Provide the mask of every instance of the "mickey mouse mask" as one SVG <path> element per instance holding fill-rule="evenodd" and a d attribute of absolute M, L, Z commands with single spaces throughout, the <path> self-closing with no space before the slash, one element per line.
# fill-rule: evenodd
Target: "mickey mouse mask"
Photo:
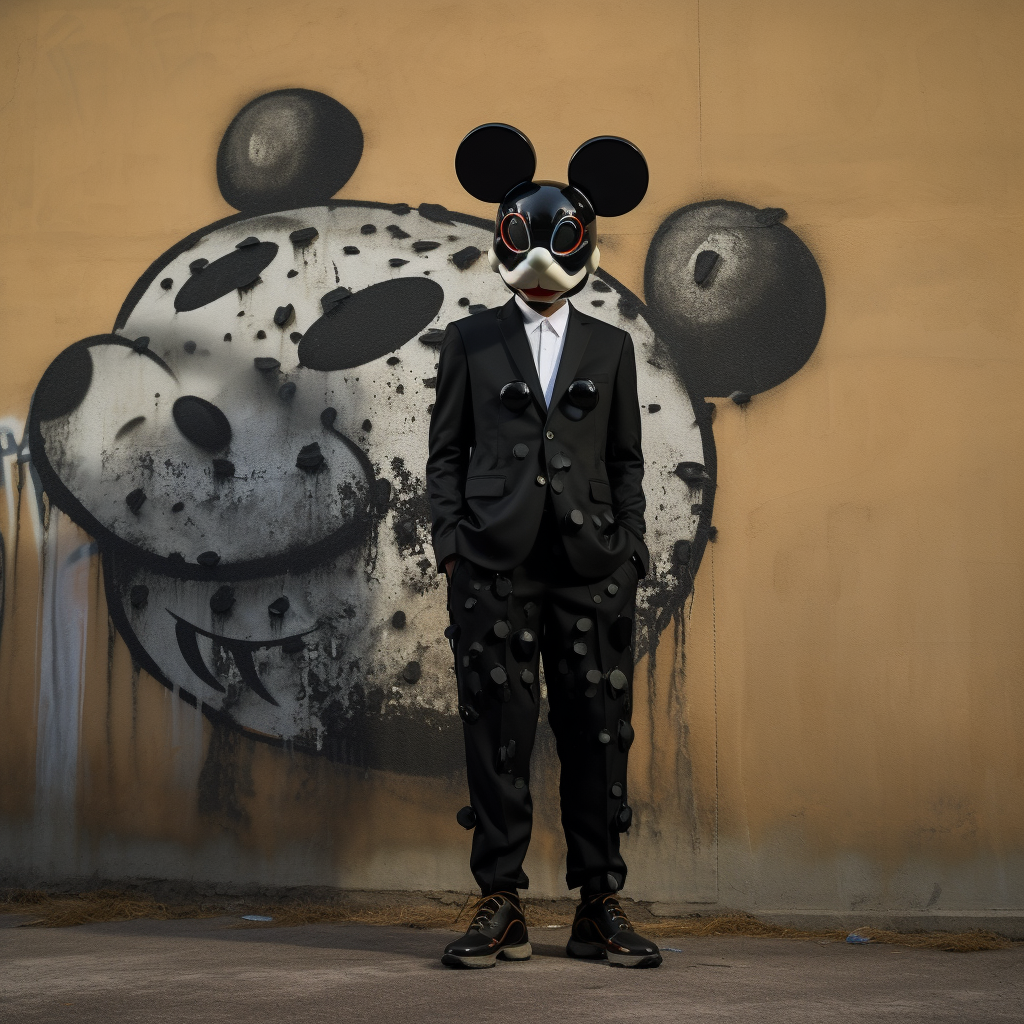
<path fill-rule="evenodd" d="M 646 161 L 639 149 L 627 140 L 611 136 L 595 137 L 580 146 L 569 161 L 568 172 L 569 184 L 532 180 L 536 169 L 535 151 L 527 136 L 512 126 L 492 122 L 473 129 L 460 144 L 455 159 L 456 174 L 464 188 L 478 200 L 499 203 L 493 244 L 488 256 L 492 269 L 500 274 L 506 285 L 530 303 L 543 308 L 580 290 L 599 263 L 599 255 L 596 216 L 620 216 L 636 207 L 646 192 L 649 178 Z"/>

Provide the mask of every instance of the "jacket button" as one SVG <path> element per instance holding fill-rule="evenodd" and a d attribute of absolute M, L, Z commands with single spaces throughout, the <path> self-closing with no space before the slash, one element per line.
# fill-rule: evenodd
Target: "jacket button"
<path fill-rule="evenodd" d="M 563 489 L 562 481 L 554 478 L 551 482 L 551 487 L 553 491 L 557 494 L 561 493 Z"/>
<path fill-rule="evenodd" d="M 566 529 L 571 532 L 577 532 L 584 524 L 584 516 L 581 510 L 574 509 L 566 514 L 563 521 Z"/>
<path fill-rule="evenodd" d="M 554 431 L 549 430 L 545 432 L 545 437 L 549 440 L 553 440 L 555 436 L 553 432 Z"/>
<path fill-rule="evenodd" d="M 515 458 L 521 460 L 526 458 L 529 453 L 529 448 L 526 444 L 520 443 L 513 447 L 512 452 Z"/>
<path fill-rule="evenodd" d="M 544 486 L 547 482 L 546 477 L 542 475 L 538 475 L 536 478 L 536 484 L 539 486 Z"/>

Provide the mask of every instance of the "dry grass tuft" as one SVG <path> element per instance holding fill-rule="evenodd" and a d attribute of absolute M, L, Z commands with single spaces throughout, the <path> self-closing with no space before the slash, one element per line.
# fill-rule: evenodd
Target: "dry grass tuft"
<path fill-rule="evenodd" d="M 0 913 L 31 914 L 35 919 L 24 924 L 48 927 L 67 927 L 85 924 L 142 919 L 169 920 L 220 916 L 224 911 L 196 903 L 173 904 L 160 902 L 150 896 L 129 894 L 112 890 L 100 890 L 78 894 L 54 894 L 33 890 L 14 890 L 0 896 Z"/>
<path fill-rule="evenodd" d="M 22 926 L 65 927 L 94 923 L 139 920 L 179 920 L 230 916 L 238 919 L 235 928 L 289 927 L 323 923 L 345 923 L 455 929 L 467 926 L 476 900 L 447 893 L 436 897 L 423 894 L 355 893 L 332 900 L 296 898 L 258 901 L 240 898 L 161 901 L 149 895 L 107 889 L 65 895 L 35 890 L 13 890 L 0 894 L 0 912 L 30 915 Z M 843 942 L 847 931 L 809 931 L 783 927 L 740 914 L 711 917 L 659 918 L 637 905 L 636 921 L 639 931 L 656 938 L 725 936 L 729 935 Z M 941 932 L 904 933 L 861 927 L 856 933 L 877 943 L 924 949 L 965 952 L 1010 948 L 1014 941 L 990 932 L 947 933 Z M 524 907 L 530 927 L 570 926 L 573 917 L 570 900 L 525 900 Z M 244 913 L 272 917 L 273 922 L 250 922 L 239 920 Z"/>
<path fill-rule="evenodd" d="M 383 900 L 374 905 L 356 904 L 340 901 L 336 904 L 311 901 L 284 901 L 246 908 L 247 913 L 274 917 L 273 922 L 240 922 L 245 927 L 285 927 L 323 923 L 358 923 L 376 925 L 404 926 L 423 929 L 438 928 L 454 928 L 462 907 L 441 905 L 412 904 L 398 900 Z"/>
<path fill-rule="evenodd" d="M 849 930 L 801 930 L 768 923 L 746 915 L 731 915 L 706 918 L 664 919 L 644 923 L 642 930 L 653 937 L 714 936 L 735 935 L 823 941 L 844 942 Z M 940 932 L 901 933 L 889 930 L 872 928 L 858 928 L 855 933 L 876 943 L 957 952 L 968 952 L 1010 948 L 1014 941 L 990 932 L 945 933 Z"/>
<path fill-rule="evenodd" d="M 339 899 L 335 901 L 303 899 L 258 900 L 243 898 L 162 901 L 148 895 L 104 889 L 74 894 L 58 894 L 35 890 L 15 890 L 0 894 L 0 913 L 30 914 L 33 918 L 22 926 L 68 927 L 86 924 L 144 919 L 157 920 L 197 919 L 230 916 L 239 918 L 238 927 L 289 927 L 308 924 L 353 922 L 380 925 L 402 925 L 421 928 L 453 928 L 461 911 L 469 900 L 464 897 L 449 903 L 427 899 L 403 898 L 402 894 L 374 894 L 372 898 Z M 252 922 L 241 920 L 242 915 L 273 916 L 273 922 Z"/>

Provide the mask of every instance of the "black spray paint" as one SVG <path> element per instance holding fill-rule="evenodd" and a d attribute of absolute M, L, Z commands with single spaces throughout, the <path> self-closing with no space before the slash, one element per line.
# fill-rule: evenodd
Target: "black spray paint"
<path fill-rule="evenodd" d="M 816 347 L 825 320 L 825 291 L 821 273 L 812 254 L 794 232 L 780 222 L 787 214 L 779 207 L 762 210 L 737 202 L 717 200 L 688 205 L 669 216 L 658 229 L 647 254 L 644 283 L 648 304 L 645 314 L 664 342 L 678 373 L 696 396 L 756 395 L 784 382 L 802 367 Z"/>
<path fill-rule="evenodd" d="M 354 172 L 363 151 L 363 135 L 357 120 L 346 107 L 322 93 L 303 89 L 287 89 L 259 96 L 243 108 L 232 121 L 224 135 L 217 156 L 217 179 L 222 195 L 231 206 L 249 215 L 314 205 L 330 200 Z"/>

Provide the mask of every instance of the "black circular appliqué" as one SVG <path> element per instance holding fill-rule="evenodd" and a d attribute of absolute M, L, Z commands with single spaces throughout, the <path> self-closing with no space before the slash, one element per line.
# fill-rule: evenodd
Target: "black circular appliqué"
<path fill-rule="evenodd" d="M 504 385 L 499 392 L 499 399 L 503 406 L 515 413 L 521 413 L 529 406 L 532 396 L 529 386 L 524 381 L 513 381 Z"/>
<path fill-rule="evenodd" d="M 301 364 L 315 370 L 330 371 L 341 370 L 365 364 L 393 351 L 415 336 L 434 320 L 444 301 L 444 289 L 436 282 L 423 278 L 400 278 L 372 285 L 343 299 L 311 325 L 299 342 L 298 353 Z"/>
<path fill-rule="evenodd" d="M 360 161 L 364 138 L 356 117 L 343 105 L 323 93 L 302 89 L 287 89 L 264 94 L 247 104 L 234 118 L 223 136 L 217 155 L 217 181 L 223 197 L 234 209 L 251 214 L 298 208 L 326 202 L 348 181 Z"/>
<path fill-rule="evenodd" d="M 568 401 L 575 407 L 584 411 L 590 411 L 597 406 L 599 399 L 599 392 L 595 384 L 588 379 L 579 379 L 572 382 L 567 390 Z"/>

